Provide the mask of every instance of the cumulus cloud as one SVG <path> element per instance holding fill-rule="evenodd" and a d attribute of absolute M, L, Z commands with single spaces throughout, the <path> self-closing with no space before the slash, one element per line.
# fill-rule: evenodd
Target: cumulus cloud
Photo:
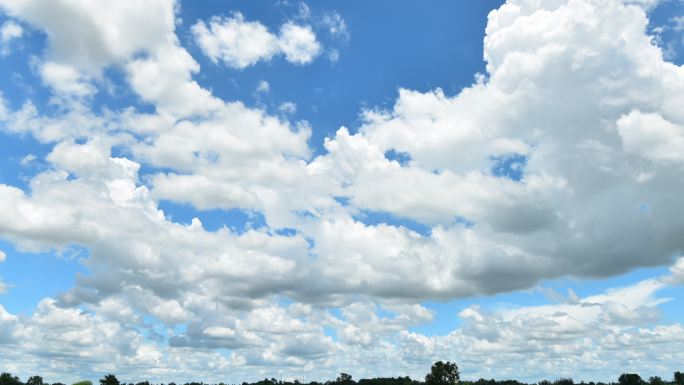
<path fill-rule="evenodd" d="M 0 54 L 4 56 L 10 54 L 10 44 L 14 39 L 19 39 L 23 36 L 24 32 L 23 28 L 18 24 L 12 20 L 8 20 L 0 26 Z"/>
<path fill-rule="evenodd" d="M 98 72 L 101 67 L 126 60 L 129 56 L 137 52 L 165 44 L 175 39 L 173 32 L 174 20 L 173 14 L 174 0 L 164 0 L 126 1 L 102 4 L 74 1 L 50 2 L 46 3 L 38 0 L 24 0 L 20 1 L 2 0 L 0 6 L 10 14 L 33 25 L 46 33 L 51 45 L 51 56 L 54 61 L 74 66 L 92 73 Z M 152 13 L 156 18 L 148 18 Z"/>
<path fill-rule="evenodd" d="M 44 82 L 59 93 L 70 94 L 77 96 L 86 96 L 94 94 L 96 91 L 95 87 L 87 82 L 82 76 L 78 70 L 72 67 L 53 62 L 47 62 L 41 65 L 40 74 Z"/>
<path fill-rule="evenodd" d="M 655 162 L 670 162 L 681 163 L 684 159 L 684 127 L 672 123 L 668 121 L 661 116 L 653 113 L 645 114 L 638 111 L 633 111 L 628 114 L 620 118 L 617 122 L 617 128 L 622 139 L 625 150 L 640 155 L 645 158 Z"/>
<path fill-rule="evenodd" d="M 304 122 L 289 124 L 236 102 L 223 102 L 191 79 L 199 67 L 174 37 L 157 47 L 148 43 L 152 56 L 131 59 L 124 67 L 134 91 L 157 107 L 157 114 L 125 113 L 116 126 L 144 136 L 144 140 L 118 139 L 90 153 L 97 141 L 76 145 L 71 138 L 49 136 L 59 142 L 48 159 L 58 170 L 38 177 L 46 195 L 66 186 L 80 189 L 91 174 L 103 179 L 113 200 L 140 197 L 139 207 L 154 208 L 158 199 L 192 204 L 199 209 L 240 209 L 261 212 L 269 229 L 296 229 L 299 236 L 313 240 L 311 251 L 318 259 L 290 267 L 290 278 L 310 282 L 296 289 L 286 282 L 275 282 L 267 289 L 254 290 L 262 295 L 285 292 L 299 299 L 327 301 L 350 292 L 386 298 L 447 298 L 528 288 L 541 279 L 565 275 L 590 276 L 617 274 L 639 266 L 667 263 L 681 245 L 681 218 L 671 215 L 679 206 L 672 166 L 659 161 L 673 158 L 682 115 L 678 107 L 681 68 L 665 61 L 644 30 L 648 22 L 642 9 L 615 2 L 597 3 L 587 1 L 541 5 L 511 2 L 490 14 L 485 43 L 488 77 L 451 98 L 439 90 L 424 93 L 402 90 L 392 111 L 365 111 L 365 123 L 354 136 L 344 128 L 326 142 L 327 153 L 312 160 L 307 142 L 311 130 Z M 412 219 L 432 229 L 424 236 L 401 226 L 364 224 L 357 214 L 370 211 Z M 49 216 L 39 191 L 30 196 L 9 186 L 3 189 L 8 201 L 24 202 Z M 512 155 L 525 159 L 518 180 L 491 171 Z M 637 110 L 668 117 L 650 129 L 658 134 L 644 147 L 639 139 L 645 125 L 636 120 L 655 117 Z M 166 170 L 149 176 L 151 190 L 137 184 L 137 166 L 142 162 Z M 129 149 L 136 160 L 110 158 L 108 147 L 119 143 Z M 25 117 L 37 115 L 29 109 L 18 111 L 11 127 L 31 127 Z M 409 155 L 411 160 L 406 166 L 384 156 L 390 149 Z M 516 20 L 532 20 L 539 29 L 549 27 L 553 35 L 537 33 Z M 164 238 L 148 237 L 140 242 L 150 249 L 158 249 Z M 10 233 L 39 241 L 40 236 L 15 227 Z M 615 23 L 605 24 L 588 22 L 602 15 L 614 15 Z M 85 184 L 94 204 L 99 204 L 96 185 Z M 82 153 L 96 155 L 98 160 L 81 166 Z M 62 172 L 76 173 L 82 181 L 61 180 Z M 588 38 L 595 35 L 630 36 L 622 40 Z M 128 171 L 113 180 L 105 179 L 121 166 Z M 246 24 L 240 16 L 217 24 Z M 149 231 L 164 233 L 155 223 Z M 174 35 L 169 26 L 160 36 Z M 347 197 L 347 207 L 334 198 Z M 15 214 L 15 222 L 22 223 L 22 213 Z M 601 207 L 600 217 L 592 207 Z"/>
<path fill-rule="evenodd" d="M 236 13 L 229 17 L 215 17 L 211 19 L 208 26 L 201 20 L 191 28 L 197 42 L 205 54 L 216 64 L 220 59 L 227 65 L 237 68 L 243 68 L 254 64 L 260 60 L 268 60 L 278 52 L 278 38 L 269 32 L 265 26 L 258 22 L 248 22 L 241 13 Z"/>
<path fill-rule="evenodd" d="M 170 345 L 161 345 L 145 339 L 139 330 L 145 325 L 117 322 L 114 314 L 128 311 L 120 304 L 106 303 L 87 311 L 59 307 L 54 299 L 43 299 L 32 316 L 22 320 L 0 307 L 0 342 L 13 347 L 14 361 L 9 369 L 16 373 L 35 368 L 41 358 L 48 356 L 61 365 L 43 368 L 47 378 L 69 378 L 78 370 L 81 375 L 98 375 L 99 371 L 116 370 L 120 378 L 129 379 L 144 369 L 152 380 L 170 378 L 189 379 L 200 375 L 205 379 L 207 364 L 213 369 L 208 379 L 213 380 L 232 374 L 242 379 L 257 379 L 269 373 L 263 365 L 286 366 L 292 375 L 308 378 L 333 377 L 343 368 L 354 368 L 354 376 L 406 374 L 418 379 L 434 360 L 440 357 L 456 357 L 467 378 L 476 378 L 495 372 L 525 380 L 537 380 L 547 373 L 555 375 L 575 375 L 576 379 L 614 379 L 621 368 L 648 367 L 648 374 L 657 374 L 682 361 L 683 327 L 678 324 L 654 324 L 659 314 L 657 306 L 666 300 L 656 297 L 663 284 L 656 280 L 645 280 L 630 286 L 611 289 L 600 294 L 577 299 L 578 303 L 505 308 L 500 310 L 469 306 L 458 313 L 458 326 L 448 333 L 432 336 L 406 331 L 407 327 L 431 320 L 430 312 L 418 305 L 402 306 L 383 305 L 383 310 L 395 315 L 379 315 L 380 308 L 377 304 L 360 302 L 344 307 L 337 317 L 322 309 L 297 304 L 259 307 L 237 316 L 218 313 L 201 323 L 191 324 L 184 334 L 170 336 Z M 229 358 L 210 352 L 206 348 L 231 348 L 234 352 Z M 335 331 L 337 339 L 323 334 L 323 326 Z M 119 310 L 102 311 L 105 307 Z M 623 319 L 622 314 L 634 315 Z M 316 362 L 316 370 L 310 364 Z"/>
<path fill-rule="evenodd" d="M 321 46 L 310 26 L 302 26 L 289 22 L 281 26 L 279 44 L 280 48 L 285 56 L 287 61 L 301 65 L 310 63 L 321 51 Z"/>
<path fill-rule="evenodd" d="M 311 27 L 299 25 L 289 22 L 282 25 L 278 36 L 268 31 L 267 27 L 256 21 L 246 21 L 242 13 L 236 12 L 229 17 L 213 16 L 208 25 L 203 21 L 199 21 L 191 28 L 197 43 L 205 54 L 215 63 L 221 62 L 230 67 L 241 69 L 255 64 L 259 61 L 269 61 L 274 55 L 283 54 L 288 62 L 301 65 L 310 63 L 321 52 L 321 47 Z"/>
<path fill-rule="evenodd" d="M 402 332 L 401 337 L 405 354 L 444 356 L 456 355 L 466 367 L 472 365 L 478 368 L 472 376 L 494 372 L 501 376 L 522 376 L 535 381 L 543 377 L 543 373 L 571 376 L 576 380 L 595 378 L 615 379 L 621 368 L 628 368 L 634 365 L 646 369 L 643 364 L 633 364 L 634 360 L 647 359 L 662 368 L 667 367 L 672 360 L 671 354 L 680 355 L 677 349 L 684 342 L 680 335 L 682 328 L 681 324 L 649 326 L 658 315 L 657 304 L 663 301 L 654 295 L 664 285 L 654 280 L 646 280 L 631 286 L 609 290 L 603 294 L 582 298 L 575 304 L 546 305 L 527 307 L 518 307 L 507 310 L 486 310 L 476 306 L 468 307 L 459 313 L 463 326 L 444 336 L 426 337 L 417 333 Z M 615 369 L 615 360 L 620 362 Z"/>

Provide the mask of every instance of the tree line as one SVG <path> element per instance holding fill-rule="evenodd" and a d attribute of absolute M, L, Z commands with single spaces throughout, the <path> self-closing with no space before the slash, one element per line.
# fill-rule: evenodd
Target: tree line
<path fill-rule="evenodd" d="M 461 381 L 458 367 L 455 363 L 438 361 L 433 364 L 430 371 L 425 377 L 424 381 L 416 380 L 409 377 L 391 377 L 354 380 L 351 375 L 342 372 L 336 379 L 322 382 L 312 381 L 307 383 L 296 380 L 292 381 L 284 381 L 273 378 L 250 383 L 244 382 L 240 385 L 457 385 L 590 385 L 684 385 L 684 373 L 676 371 L 670 381 L 655 375 L 644 380 L 638 373 L 624 373 L 618 377 L 617 382 L 583 382 L 576 383 L 570 378 L 560 378 L 553 381 L 544 380 L 537 383 L 529 384 L 515 380 L 498 380 L 481 378 L 475 381 Z M 51 383 L 45 382 L 41 376 L 33 375 L 23 382 L 17 377 L 4 371 L 0 376 L 0 385 L 67 385 L 60 382 Z M 125 383 L 120 382 L 114 374 L 107 374 L 100 379 L 98 385 L 152 385 L 148 381 Z M 180 385 L 226 385 L 225 383 L 209 384 L 202 382 L 188 382 Z M 92 381 L 84 380 L 70 385 L 93 385 Z M 162 383 L 153 385 L 178 385 L 171 381 L 167 384 Z"/>

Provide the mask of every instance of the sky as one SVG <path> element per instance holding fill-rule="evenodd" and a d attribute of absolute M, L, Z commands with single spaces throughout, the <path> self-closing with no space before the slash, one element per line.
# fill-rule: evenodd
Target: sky
<path fill-rule="evenodd" d="M 531 381 L 560 378 L 613 381 L 624 371 L 669 379 L 684 363 L 684 64 L 684 2 L 677 0 L 575 0 L 389 1 L 234 1 L 126 0 L 111 2 L 80 0 L 0 0 L 0 251 L 0 368 L 23 378 L 39 373 L 48 381 L 69 383 L 115 373 L 121 381 L 242 383 L 266 378 L 329 380 L 344 372 L 357 378 L 407 375 L 421 380 L 436 360 L 457 362 L 463 379 L 493 378 Z"/>

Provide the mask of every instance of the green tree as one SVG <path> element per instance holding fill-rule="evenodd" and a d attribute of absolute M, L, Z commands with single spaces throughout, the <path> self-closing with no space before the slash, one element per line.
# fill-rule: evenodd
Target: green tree
<path fill-rule="evenodd" d="M 457 364 L 448 362 L 437 361 L 432 365 L 430 373 L 426 375 L 425 380 L 425 385 L 453 385 L 457 383 L 460 378 Z"/>
<path fill-rule="evenodd" d="M 27 380 L 26 385 L 44 385 L 43 378 L 40 376 L 39 376 L 35 375 L 37 376 L 32 376 Z"/>
<path fill-rule="evenodd" d="M 87 380 L 83 380 L 78 382 L 77 382 L 71 385 L 93 385 L 91 381 Z"/>
<path fill-rule="evenodd" d="M 346 373 L 340 373 L 335 382 L 338 385 L 352 385 L 354 382 L 351 375 L 350 375 Z"/>
<path fill-rule="evenodd" d="M 100 384 L 101 385 L 120 385 L 119 381 L 114 374 L 108 374 L 99 380 Z"/>
<path fill-rule="evenodd" d="M 678 371 L 677 371 L 675 372 L 674 373 L 674 383 L 677 385 L 684 385 L 684 374 Z"/>
<path fill-rule="evenodd" d="M 663 385 L 665 384 L 661 377 L 657 376 L 651 376 L 653 377 L 649 377 L 649 384 L 652 385 Z"/>
<path fill-rule="evenodd" d="M 14 376 L 13 376 L 9 373 L 3 372 L 0 376 L 0 385 L 23 385 L 23 384 L 18 377 Z"/>
<path fill-rule="evenodd" d="M 639 374 L 633 373 L 622 373 L 619 378 L 618 381 L 620 385 L 642 385 L 645 383 L 642 379 Z"/>
<path fill-rule="evenodd" d="M 574 385 L 574 382 L 572 378 L 560 378 L 556 380 L 555 380 L 553 384 L 556 385 Z"/>

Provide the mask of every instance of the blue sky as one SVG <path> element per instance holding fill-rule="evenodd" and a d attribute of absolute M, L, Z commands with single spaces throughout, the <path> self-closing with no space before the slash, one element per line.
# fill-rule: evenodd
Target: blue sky
<path fill-rule="evenodd" d="M 614 380 L 626 370 L 669 378 L 684 360 L 684 257 L 681 174 L 684 163 L 684 118 L 679 107 L 684 97 L 684 4 L 676 0 L 538 2 L 527 0 L 421 3 L 405 1 L 343 2 L 242 2 L 147 0 L 133 4 L 66 1 L 0 1 L 0 140 L 0 367 L 23 377 L 39 373 L 49 381 L 95 380 L 110 371 L 124 380 L 234 382 L 274 377 L 322 380 L 346 371 L 356 378 L 407 375 L 421 379 L 434 360 L 458 361 L 464 378 Z"/>

